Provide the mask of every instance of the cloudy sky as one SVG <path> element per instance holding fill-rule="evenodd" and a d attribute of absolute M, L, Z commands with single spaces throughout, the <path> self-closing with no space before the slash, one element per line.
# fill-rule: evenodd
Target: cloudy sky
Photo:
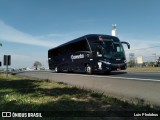
<path fill-rule="evenodd" d="M 150 60 L 154 60 L 156 53 L 156 57 L 160 56 L 160 14 L 160 10 L 159 8 L 160 4 L 160 0 L 0 0 L 0 43 L 4 44 L 0 49 L 0 61 L 3 61 L 3 55 L 5 54 L 12 55 L 12 67 L 18 68 L 19 67 L 31 67 L 35 61 L 40 61 L 47 68 L 47 55 L 48 49 L 55 47 L 63 43 L 73 39 L 87 34 L 91 34 L 95 33 L 100 34 L 111 34 L 112 24 L 117 24 L 118 30 L 117 36 L 123 41 L 128 41 L 131 45 L 131 49 L 127 50 L 125 47 L 127 59 L 130 53 L 135 53 L 136 56 L 143 56 L 146 61 Z"/>

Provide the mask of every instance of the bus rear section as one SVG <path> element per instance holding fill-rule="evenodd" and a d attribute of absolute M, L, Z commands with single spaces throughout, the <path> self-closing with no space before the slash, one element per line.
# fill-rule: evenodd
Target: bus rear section
<path fill-rule="evenodd" d="M 88 65 L 90 61 L 89 60 L 92 55 L 92 54 L 90 50 L 88 42 L 85 37 L 80 37 L 82 38 L 79 38 L 64 44 L 52 49 L 51 49 L 48 51 L 48 55 L 49 69 L 54 70 L 56 72 L 84 72 L 86 69 L 87 63 Z"/>

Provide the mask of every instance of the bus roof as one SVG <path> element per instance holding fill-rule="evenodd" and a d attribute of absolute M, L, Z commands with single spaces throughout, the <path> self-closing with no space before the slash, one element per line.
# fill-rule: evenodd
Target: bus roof
<path fill-rule="evenodd" d="M 81 37 L 77 38 L 65 43 L 56 47 L 49 49 L 49 51 L 63 46 L 76 42 L 80 41 L 85 38 L 90 37 L 101 37 L 99 36 L 104 37 L 110 37 L 117 38 L 117 37 L 109 35 L 101 34 L 88 34 L 86 35 L 85 35 Z"/>

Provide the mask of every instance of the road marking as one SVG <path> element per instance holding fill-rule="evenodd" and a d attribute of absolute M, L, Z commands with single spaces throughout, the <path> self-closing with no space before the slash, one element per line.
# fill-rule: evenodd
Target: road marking
<path fill-rule="evenodd" d="M 143 81 L 149 81 L 160 82 L 160 80 L 154 79 L 148 79 L 134 78 L 121 77 L 117 77 L 105 76 L 92 75 L 88 75 L 76 74 L 71 74 L 63 73 L 59 73 L 62 74 L 73 76 L 74 75 L 75 76 L 79 76 L 90 77 L 103 78 L 111 78 L 115 79 L 113 78 L 124 79 L 132 80 Z"/>
<path fill-rule="evenodd" d="M 125 79 L 133 80 L 142 81 L 153 81 L 160 82 L 160 80 L 154 79 L 145 79 L 137 78 L 133 78 L 121 77 L 114 77 L 104 76 L 108 78 L 112 78 Z M 94 76 L 97 77 L 101 77 L 99 76 Z M 102 75 L 102 77 L 103 77 L 103 76 Z"/>

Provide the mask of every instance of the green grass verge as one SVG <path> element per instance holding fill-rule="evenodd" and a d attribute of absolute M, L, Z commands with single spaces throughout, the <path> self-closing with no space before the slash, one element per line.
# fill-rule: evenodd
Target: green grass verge
<path fill-rule="evenodd" d="M 19 111 L 23 112 L 28 111 L 78 111 L 151 111 L 160 110 L 160 107 L 152 106 L 144 104 L 142 100 L 136 104 L 132 103 L 129 103 L 125 101 L 118 100 L 118 99 L 103 95 L 103 94 L 92 91 L 88 91 L 83 89 L 81 89 L 68 85 L 61 83 L 49 82 L 51 81 L 45 80 L 39 80 L 28 78 L 9 75 L 8 79 L 4 74 L 0 74 L 0 110 L 3 111 Z M 115 113 L 113 116 L 116 117 Z M 74 118 L 77 119 L 79 118 Z"/>
<path fill-rule="evenodd" d="M 144 68 L 146 67 L 142 68 L 128 68 L 125 70 L 123 71 L 134 72 L 160 72 L 160 67 L 152 67 Z"/>

